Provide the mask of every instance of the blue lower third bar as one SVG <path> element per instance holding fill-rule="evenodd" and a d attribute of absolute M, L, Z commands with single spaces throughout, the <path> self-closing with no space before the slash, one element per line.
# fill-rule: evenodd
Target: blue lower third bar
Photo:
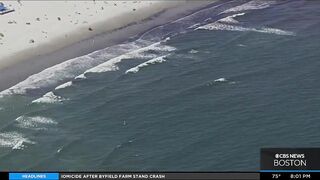
<path fill-rule="evenodd" d="M 261 173 L 319 173 L 320 171 L 320 170 L 260 170 Z"/>
<path fill-rule="evenodd" d="M 59 180 L 59 173 L 9 173 L 9 180 Z"/>

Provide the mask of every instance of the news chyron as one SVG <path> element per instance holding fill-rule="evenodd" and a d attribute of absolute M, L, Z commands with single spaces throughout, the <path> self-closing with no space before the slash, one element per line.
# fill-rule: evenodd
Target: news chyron
<path fill-rule="evenodd" d="M 265 148 L 261 150 L 261 166 L 260 164 L 261 170 L 261 174 L 260 179 L 314 179 L 320 179 L 320 148 Z"/>
<path fill-rule="evenodd" d="M 5 179 L 14 180 L 241 180 L 310 180 L 320 180 L 320 148 L 262 148 L 260 154 L 260 171 L 242 172 L 223 171 L 219 172 L 108 172 L 106 169 L 106 172 L 11 172 L 1 173 L 0 180 L 7 180 Z"/>

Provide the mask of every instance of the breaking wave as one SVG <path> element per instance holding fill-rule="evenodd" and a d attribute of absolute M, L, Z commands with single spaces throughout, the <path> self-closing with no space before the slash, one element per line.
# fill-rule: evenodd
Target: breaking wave
<path fill-rule="evenodd" d="M 240 14 L 236 14 L 228 16 L 217 21 L 220 22 L 227 23 L 231 23 L 236 24 L 240 22 L 236 20 L 235 17 L 242 16 L 246 14 L 244 13 L 238 13 Z"/>
<path fill-rule="evenodd" d="M 87 67 L 92 65 L 93 58 L 89 57 L 91 56 L 86 55 L 86 56 L 76 58 L 65 62 L 46 69 L 38 73 L 28 77 L 27 79 L 6 90 L 2 91 L 1 94 L 26 94 L 28 90 L 37 89 L 49 86 L 55 84 L 56 84 L 64 80 L 64 79 L 73 78 L 75 73 L 84 69 Z"/>
<path fill-rule="evenodd" d="M 291 36 L 295 35 L 295 33 L 278 29 L 272 28 L 253 28 L 238 26 L 231 25 L 229 24 L 225 24 L 217 22 L 213 22 L 215 23 L 212 23 L 196 28 L 196 30 L 215 30 L 236 31 L 240 31 L 244 32 L 247 31 L 263 33 L 280 35 L 284 35 Z"/>
<path fill-rule="evenodd" d="M 160 56 L 162 57 L 158 57 L 147 61 L 132 68 L 126 71 L 125 74 L 131 73 L 135 73 L 139 72 L 140 69 L 148 66 L 152 64 L 161 63 L 165 62 L 167 60 L 163 59 L 168 56 Z"/>
<path fill-rule="evenodd" d="M 114 58 L 108 61 L 97 66 L 86 71 L 82 74 L 76 77 L 76 79 L 85 79 L 87 73 L 101 73 L 111 71 L 115 71 L 119 69 L 117 65 L 119 63 L 123 60 L 126 59 L 138 58 L 143 59 L 154 58 L 157 56 L 154 54 L 146 54 L 146 52 L 151 51 L 161 51 L 170 52 L 175 50 L 175 48 L 170 46 L 160 44 L 162 43 L 160 42 L 158 42 L 142 48 L 127 53 Z"/>
<path fill-rule="evenodd" d="M 28 144 L 34 144 L 36 143 L 27 138 L 22 134 L 17 132 L 6 132 L 4 133 L 0 133 L 0 147 L 4 147 L 11 148 L 16 150 L 20 150 L 24 149 L 27 145 Z"/>
<path fill-rule="evenodd" d="M 56 87 L 55 90 L 63 89 L 68 87 L 72 86 L 73 82 L 72 84 L 72 81 L 69 81 L 65 83 Z"/>
<path fill-rule="evenodd" d="M 192 49 L 189 51 L 188 52 L 188 53 L 193 54 L 195 54 L 199 52 L 198 50 Z"/>
<path fill-rule="evenodd" d="M 17 126 L 21 128 L 25 128 L 29 129 L 40 130 L 47 129 L 47 126 L 50 125 L 55 125 L 59 124 L 55 121 L 51 119 L 46 117 L 37 116 L 35 117 L 21 116 L 14 120 L 18 123 Z"/>
<path fill-rule="evenodd" d="M 32 101 L 32 103 L 44 103 L 49 104 L 58 103 L 68 100 L 60 96 L 55 95 L 53 92 L 49 92 L 47 93 L 41 97 L 37 99 Z"/>
<path fill-rule="evenodd" d="M 243 4 L 226 10 L 221 13 L 221 14 L 225 13 L 236 12 L 252 10 L 264 9 L 269 7 L 271 5 L 275 3 L 275 1 L 264 1 L 258 0 L 256 1 L 251 1 Z"/>
<path fill-rule="evenodd" d="M 228 80 L 225 78 L 221 78 L 214 80 L 214 82 L 226 82 Z"/>
<path fill-rule="evenodd" d="M 234 4 L 239 4 L 239 2 L 233 1 L 229 1 L 224 3 L 214 3 L 209 7 L 169 23 L 154 28 L 142 34 L 139 39 L 133 42 L 127 42 L 123 44 L 113 46 L 79 57 L 72 59 L 46 69 L 29 77 L 23 81 L 8 89 L 0 92 L 0 96 L 16 94 L 25 94 L 32 91 L 41 89 L 40 95 L 60 84 L 64 85 L 56 87 L 56 89 L 66 88 L 68 84 L 62 84 L 68 80 L 81 78 L 86 78 L 86 73 L 96 73 L 119 70 L 117 64 L 124 59 L 137 58 L 154 58 L 157 56 L 150 54 L 143 54 L 144 51 L 152 50 L 155 51 L 172 51 L 173 47 L 162 45 L 161 43 L 149 44 L 163 40 L 166 37 L 172 37 L 180 33 L 191 31 L 197 27 L 202 26 L 196 29 L 218 29 L 210 27 L 210 25 L 201 26 L 201 24 L 193 25 L 196 23 L 210 21 L 220 12 L 225 13 L 236 12 L 255 9 L 262 9 L 270 6 L 274 1 L 252 1 L 233 7 L 231 6 Z M 254 29 L 237 27 L 231 28 L 225 27 L 219 29 L 234 30 L 247 30 L 270 33 L 281 34 L 287 34 L 289 33 L 276 29 L 267 28 L 263 29 Z M 219 20 L 226 22 L 236 22 L 235 17 L 241 15 L 242 13 Z M 193 27 L 191 29 L 187 27 Z"/>
<path fill-rule="evenodd" d="M 234 84 L 237 82 L 233 81 L 228 80 L 230 79 L 223 78 L 220 78 L 216 79 L 207 83 L 206 82 L 206 86 L 211 86 L 223 83 L 223 84 L 226 83 L 230 84 Z"/>
<path fill-rule="evenodd" d="M 139 47 L 139 45 L 145 43 L 141 41 L 142 42 L 136 43 L 132 43 L 122 44 L 110 47 L 91 53 L 87 55 L 68 60 L 64 62 L 51 67 L 44 70 L 36 74 L 30 76 L 23 81 L 1 92 L 0 93 L 0 97 L 2 96 L 16 94 L 24 95 L 29 91 L 38 89 L 45 88 L 59 84 L 67 79 L 72 79 L 76 76 L 82 73 L 89 68 L 96 66 L 111 58 L 116 57 L 120 53 L 124 53 L 130 51 L 135 48 Z"/>

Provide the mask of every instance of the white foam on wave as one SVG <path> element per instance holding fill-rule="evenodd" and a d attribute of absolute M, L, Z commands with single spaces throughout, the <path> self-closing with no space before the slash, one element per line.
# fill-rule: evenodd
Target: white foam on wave
<path fill-rule="evenodd" d="M 287 31 L 279 29 L 273 28 L 261 28 L 263 29 L 258 29 L 256 30 L 257 32 L 268 33 L 280 35 L 286 35 L 293 36 L 296 34 L 293 32 Z"/>
<path fill-rule="evenodd" d="M 162 63 L 166 61 L 164 58 L 168 56 L 168 55 L 164 56 L 163 56 L 152 59 L 147 61 L 132 68 L 126 71 L 125 74 L 131 73 L 135 73 L 139 72 L 140 69 L 148 66 L 153 64 Z"/>
<path fill-rule="evenodd" d="M 36 74 L 30 76 L 25 80 L 8 89 L 1 92 L 0 94 L 10 95 L 11 94 L 24 94 L 29 90 L 36 89 L 49 86 L 50 85 L 55 84 L 68 78 L 73 78 L 75 73 L 78 71 L 87 67 L 92 63 L 93 59 L 89 56 L 82 56 L 84 57 L 80 57 L 72 59 L 46 69 Z"/>
<path fill-rule="evenodd" d="M 12 148 L 13 149 L 18 150 L 22 150 L 27 146 L 24 144 L 34 144 L 36 143 L 32 141 L 24 136 L 23 134 L 15 132 L 6 132 L 4 133 L 0 133 L 0 147 Z"/>
<path fill-rule="evenodd" d="M 196 49 L 192 49 L 187 53 L 194 54 L 195 54 L 199 52 L 200 51 L 194 50 Z"/>
<path fill-rule="evenodd" d="M 86 79 L 85 73 L 81 74 L 75 77 L 75 79 Z"/>
<path fill-rule="evenodd" d="M 232 85 L 237 83 L 234 81 L 230 81 L 229 79 L 223 78 L 219 78 L 217 79 L 216 79 L 207 83 L 206 82 L 206 86 L 212 86 L 220 84 L 229 84 Z"/>
<path fill-rule="evenodd" d="M 206 86 L 211 86 L 222 83 L 226 83 L 230 81 L 229 80 L 225 78 L 219 78 L 217 79 L 213 80 L 215 81 L 211 81 L 207 83 L 206 82 Z"/>
<path fill-rule="evenodd" d="M 171 40 L 171 37 L 166 37 L 163 41 L 163 42 L 167 42 Z"/>
<path fill-rule="evenodd" d="M 17 120 L 14 120 L 18 123 L 17 125 L 18 127 L 23 128 L 37 130 L 45 130 L 48 125 L 57 125 L 58 123 L 52 119 L 50 118 L 39 116 L 31 117 L 25 116 L 21 116 L 15 119 Z"/>
<path fill-rule="evenodd" d="M 225 78 L 219 78 L 215 80 L 213 81 L 215 82 L 227 82 L 227 79 Z"/>
<path fill-rule="evenodd" d="M 140 47 L 139 44 L 143 44 L 145 42 L 137 42 L 138 44 L 134 42 L 133 43 L 129 43 L 113 46 L 97 51 L 90 53 L 90 54 L 68 60 L 64 62 L 48 68 L 40 72 L 30 76 L 28 78 L 4 91 L 0 92 L 0 97 L 14 94 L 18 94 L 23 95 L 29 90 L 39 89 L 45 87 L 52 86 L 58 84 L 62 82 L 66 79 L 72 79 L 76 76 L 82 73 L 89 68 L 91 68 L 101 63 L 110 58 L 117 56 L 117 53 L 122 53 L 131 51 L 133 49 Z"/>
<path fill-rule="evenodd" d="M 249 2 L 243 4 L 226 10 L 219 14 L 234 12 L 238 12 L 250 10 L 255 10 L 268 8 L 269 6 L 275 3 L 275 1 L 271 1 L 271 0 L 269 1 L 257 0 L 253 0 Z"/>
<path fill-rule="evenodd" d="M 60 96 L 55 95 L 53 92 L 49 92 L 47 93 L 41 97 L 37 99 L 32 101 L 32 103 L 41 103 L 52 104 L 62 102 L 68 100 Z"/>
<path fill-rule="evenodd" d="M 196 28 L 202 24 L 199 23 L 195 23 L 197 24 L 194 24 L 188 27 L 188 29 L 192 29 Z"/>
<path fill-rule="evenodd" d="M 72 86 L 73 82 L 72 84 L 72 81 L 68 81 L 70 82 L 67 82 L 63 84 L 56 87 L 55 90 L 63 89 L 68 87 Z"/>
<path fill-rule="evenodd" d="M 148 46 L 129 52 L 121 55 L 112 59 L 108 60 L 108 61 L 97 66 L 86 71 L 82 74 L 76 77 L 76 79 L 85 79 L 87 73 L 101 73 L 105 72 L 114 71 L 118 70 L 120 68 L 116 65 L 119 63 L 123 60 L 125 59 L 138 58 L 142 58 L 146 59 L 150 58 L 154 58 L 157 56 L 153 54 L 144 54 L 148 51 L 161 51 L 170 52 L 175 50 L 175 48 L 170 46 L 164 45 L 161 44 L 161 42 L 157 42 Z"/>
<path fill-rule="evenodd" d="M 219 20 L 218 21 L 218 22 L 229 23 L 236 24 L 240 22 L 234 18 L 236 18 L 236 17 L 245 15 L 245 13 L 240 13 L 232 15 L 226 17 Z"/>
<path fill-rule="evenodd" d="M 263 33 L 273 34 L 280 35 L 284 35 L 291 36 L 295 35 L 295 33 L 278 29 L 272 28 L 262 28 L 256 29 L 258 28 L 253 28 L 238 26 L 228 24 L 218 23 L 220 22 L 215 22 L 197 28 L 194 30 L 202 30 L 200 29 L 207 30 L 216 30 L 235 31 L 243 31 L 243 32 L 247 31 Z"/>

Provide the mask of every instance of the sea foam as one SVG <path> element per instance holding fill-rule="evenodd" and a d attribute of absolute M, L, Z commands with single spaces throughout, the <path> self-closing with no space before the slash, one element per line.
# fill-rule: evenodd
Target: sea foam
<path fill-rule="evenodd" d="M 133 49 L 140 47 L 140 44 L 143 44 L 143 42 L 137 42 L 129 43 L 113 46 L 97 51 L 90 53 L 90 54 L 68 60 L 64 62 L 48 68 L 40 72 L 30 76 L 23 81 L 1 92 L 0 93 L 0 97 L 14 94 L 18 94 L 22 95 L 27 93 L 28 90 L 32 90 L 44 88 L 51 86 L 53 86 L 65 81 L 67 79 L 72 79 L 86 70 L 104 62 L 109 59 L 117 56 L 120 54 L 131 51 Z"/>
<path fill-rule="evenodd" d="M 49 92 L 47 93 L 41 97 L 37 99 L 32 101 L 32 103 L 41 103 L 52 104 L 62 102 L 68 100 L 60 96 L 55 95 L 53 92 Z"/>
<path fill-rule="evenodd" d="M 157 56 L 154 54 L 146 54 L 146 52 L 151 51 L 161 51 L 170 52 L 175 50 L 175 48 L 170 46 L 164 45 L 161 44 L 161 42 L 157 42 L 148 46 L 129 52 L 109 60 L 108 61 L 97 66 L 86 71 L 82 74 L 76 77 L 76 79 L 85 79 L 87 73 L 101 73 L 111 71 L 115 71 L 119 69 L 120 68 L 116 65 L 119 63 L 123 60 L 125 59 L 138 58 L 143 59 L 154 58 Z"/>
<path fill-rule="evenodd" d="M 227 79 L 225 78 L 219 78 L 215 80 L 213 81 L 215 82 L 227 82 Z"/>
<path fill-rule="evenodd" d="M 68 87 L 72 86 L 73 82 L 72 84 L 72 81 L 69 81 L 65 83 L 56 87 L 55 90 L 63 89 Z"/>
<path fill-rule="evenodd" d="M 274 4 L 276 2 L 274 1 L 269 0 L 271 1 L 256 0 L 254 0 L 243 4 L 226 10 L 219 14 L 234 12 L 239 12 L 243 11 L 252 10 L 264 9 L 270 7 L 270 5 Z"/>
<path fill-rule="evenodd" d="M 17 120 L 14 120 L 18 123 L 17 126 L 21 128 L 24 128 L 36 130 L 42 130 L 47 129 L 46 127 L 50 125 L 54 125 L 58 124 L 57 122 L 50 118 L 38 116 L 32 117 L 25 116 L 21 116 L 15 119 Z"/>
<path fill-rule="evenodd" d="M 234 18 L 236 18 L 236 17 L 245 15 L 245 13 L 240 13 L 232 15 L 226 17 L 219 20 L 217 21 L 220 22 L 227 23 L 236 24 L 240 22 Z"/>
<path fill-rule="evenodd" d="M 229 82 L 229 80 L 225 78 L 219 78 L 217 79 L 216 79 L 207 83 L 206 82 L 206 86 L 213 86 L 218 84 L 225 83 Z M 236 83 L 234 82 L 230 82 L 230 84 Z"/>
<path fill-rule="evenodd" d="M 125 74 L 131 73 L 135 73 L 139 72 L 140 69 L 148 66 L 152 64 L 162 63 L 166 61 L 164 58 L 168 55 L 164 56 L 163 56 L 152 59 L 147 61 L 132 68 L 126 71 Z"/>
<path fill-rule="evenodd" d="M 21 150 L 25 148 L 26 146 L 26 144 L 35 144 L 35 142 L 30 140 L 31 139 L 26 138 L 23 134 L 16 132 L 6 132 L 4 133 L 0 133 L 0 147 L 4 147 L 11 148 L 17 150 Z"/>
<path fill-rule="evenodd" d="M 227 24 L 220 23 L 218 22 L 214 22 L 197 28 L 194 30 L 202 30 L 200 29 L 209 30 L 216 30 L 235 31 L 243 31 L 243 32 L 247 31 L 263 33 L 273 34 L 280 35 L 284 35 L 291 36 L 295 35 L 295 33 L 278 29 L 272 28 L 254 28 L 238 26 Z"/>
<path fill-rule="evenodd" d="M 75 73 L 80 70 L 85 68 L 91 64 L 92 60 L 93 59 L 89 56 L 82 56 L 84 57 L 79 57 L 51 67 L 44 70 L 36 74 L 30 76 L 25 80 L 8 89 L 1 92 L 0 94 L 25 94 L 28 90 L 37 89 L 49 86 L 55 84 L 68 78 L 73 78 Z"/>

